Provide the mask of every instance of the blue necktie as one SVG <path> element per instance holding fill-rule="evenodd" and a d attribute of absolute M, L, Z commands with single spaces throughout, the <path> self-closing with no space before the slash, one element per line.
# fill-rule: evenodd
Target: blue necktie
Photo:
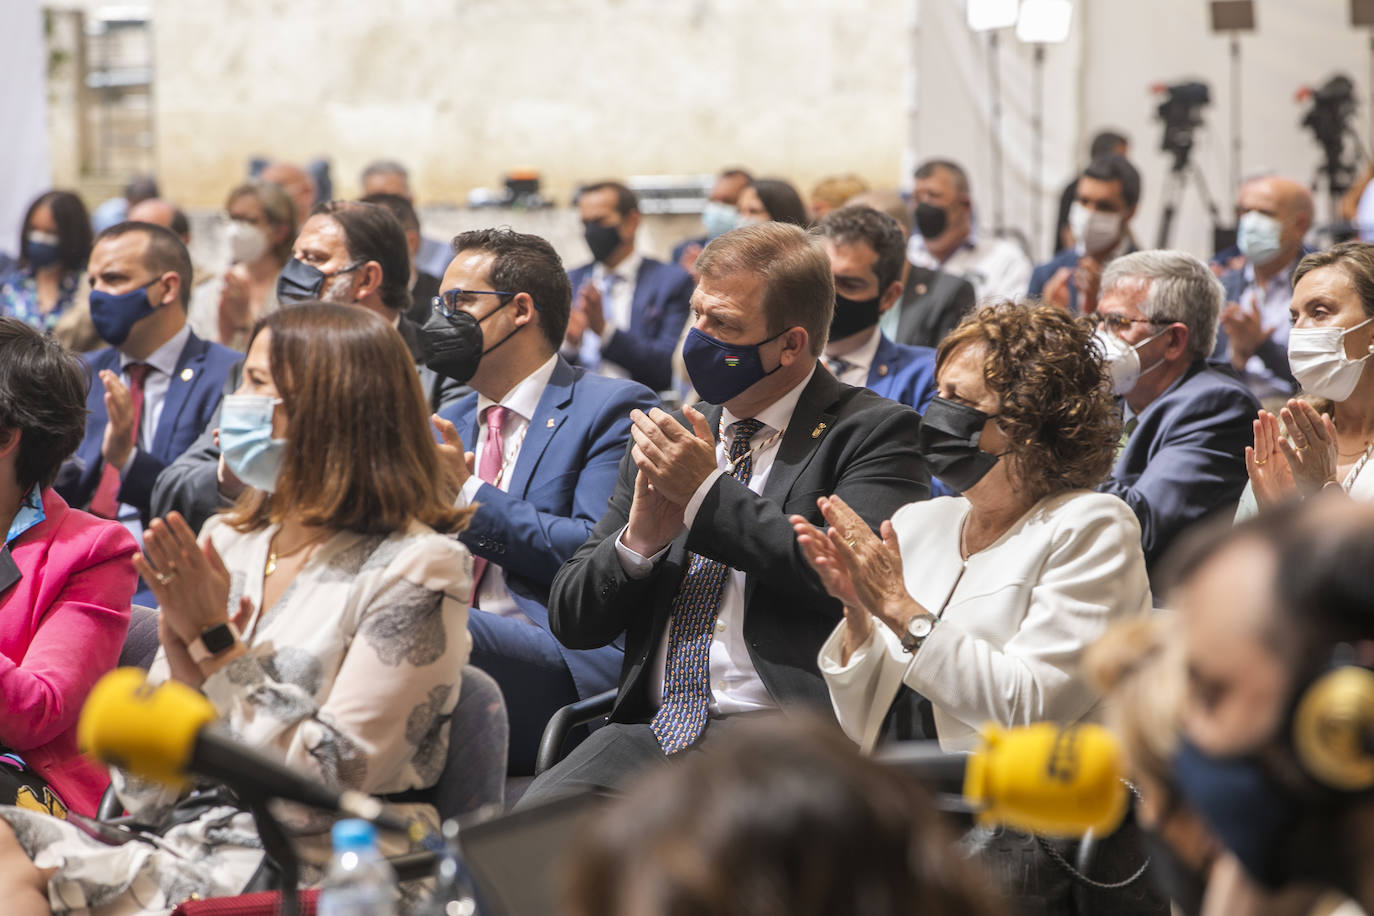
<path fill-rule="evenodd" d="M 709 664 L 709 651 L 723 589 L 730 569 L 722 563 L 691 553 L 689 566 L 673 604 L 669 633 L 662 705 L 649 724 L 665 754 L 671 755 L 688 747 L 698 739 L 705 727 L 711 695 Z M 752 455 L 749 450 L 750 439 L 764 426 L 759 420 L 747 419 L 733 423 L 734 435 L 729 451 L 732 467 L 729 473 L 743 484 L 748 485 L 752 470 Z"/>

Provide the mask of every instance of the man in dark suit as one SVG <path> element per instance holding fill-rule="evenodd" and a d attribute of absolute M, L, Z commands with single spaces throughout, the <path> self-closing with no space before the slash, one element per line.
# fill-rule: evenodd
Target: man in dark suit
<path fill-rule="evenodd" d="M 467 393 L 465 388 L 425 367 L 418 327 L 403 314 L 409 303 L 410 261 L 402 228 L 388 210 L 377 205 L 348 201 L 332 201 L 320 205 L 302 227 L 293 245 L 293 257 L 277 287 L 278 299 L 285 308 L 296 302 L 315 299 L 369 309 L 397 328 L 412 354 L 432 408 L 436 410 Z M 207 517 L 233 504 L 243 486 L 223 464 L 213 436 L 219 420 L 218 407 L 194 444 L 159 475 L 152 494 L 153 514 L 160 516 L 177 509 L 197 531 Z M 227 385 L 230 392 L 237 387 L 239 371 L 237 365 Z"/>
<path fill-rule="evenodd" d="M 896 304 L 902 292 L 901 276 L 906 257 L 906 241 L 895 219 L 861 203 L 831 211 L 817 223 L 814 231 L 820 236 L 831 264 L 836 293 L 834 314 L 825 349 L 825 364 L 841 382 L 868 388 L 883 396 L 923 412 L 935 392 L 935 349 L 896 344 L 879 330 L 879 318 Z"/>
<path fill-rule="evenodd" d="M 1077 196 L 1070 209 L 1068 221 L 1077 243 L 1035 268 L 1029 284 L 1028 295 L 1059 306 L 1075 314 L 1090 314 L 1096 309 L 1103 269 L 1112 259 L 1135 250 L 1130 224 L 1138 204 L 1141 186 L 1138 171 L 1123 156 L 1111 155 L 1093 161 L 1082 173 L 1077 183 Z"/>
<path fill-rule="evenodd" d="M 422 325 L 429 317 L 433 299 L 439 292 L 442 273 L 435 275 L 424 270 L 418 262 L 422 239 L 417 214 L 409 199 L 399 194 L 391 193 L 373 193 L 361 198 L 362 202 L 382 206 L 389 210 L 399 223 L 404 233 L 411 264 L 410 286 L 411 302 L 404 314 L 415 326 Z"/>
<path fill-rule="evenodd" d="M 471 662 L 498 680 L 506 700 L 511 727 L 509 771 L 517 776 L 532 773 L 539 739 L 550 716 L 561 706 L 614 687 L 623 656 L 618 645 L 582 651 L 565 648 L 551 635 L 547 609 L 548 593 L 556 571 L 582 543 L 605 511 L 629 437 L 630 411 L 651 409 L 658 401 L 652 392 L 633 381 L 601 377 L 569 364 L 558 354 L 569 313 L 572 292 L 560 258 L 546 240 L 503 228 L 462 233 L 453 241 L 456 254 L 443 278 L 444 307 L 468 312 L 482 321 L 485 354 L 469 383 L 475 392 L 441 411 L 436 423 L 445 443 L 460 504 L 480 507 L 460 538 L 476 559 L 474 591 L 468 627 L 473 639 Z M 464 461 L 464 447 L 472 448 L 473 470 Z"/>
<path fill-rule="evenodd" d="M 1314 218 L 1311 192 L 1299 182 L 1269 174 L 1244 183 L 1237 195 L 1238 241 L 1243 260 L 1241 266 L 1221 274 L 1227 304 L 1222 310 L 1215 358 L 1228 360 L 1259 399 L 1286 400 L 1296 388 L 1287 353 L 1293 273 L 1300 259 L 1307 253 L 1302 241 Z"/>
<path fill-rule="evenodd" d="M 1124 402 L 1125 440 L 1112 474 L 1098 489 L 1119 496 L 1131 506 L 1140 521 L 1145 557 L 1151 571 L 1178 534 L 1213 511 L 1232 511 L 1247 481 L 1243 448 L 1252 442 L 1252 423 L 1259 409 L 1258 401 L 1228 365 L 1206 361 L 1214 348 L 1217 319 L 1223 300 L 1222 287 L 1205 263 L 1185 253 L 1170 251 L 1145 251 L 1123 256 L 1107 267 L 1097 316 L 1103 331 L 1114 338 L 1104 341 L 1114 385 Z"/>
<path fill-rule="evenodd" d="M 192 333 L 185 317 L 193 271 L 188 251 L 176 235 L 161 226 L 127 221 L 108 228 L 96 238 L 89 261 L 92 321 L 111 346 L 86 356 L 93 371 L 85 436 L 58 490 L 70 505 L 108 517 L 149 522 L 152 488 L 160 472 L 192 444 L 209 418 L 217 412 L 226 375 L 241 355 L 216 343 L 204 341 Z"/>
<path fill-rule="evenodd" d="M 524 797 L 529 801 L 587 788 L 614 788 L 635 772 L 690 747 L 705 748 L 758 715 L 797 705 L 825 711 L 831 706 L 815 660 L 819 647 L 841 617 L 841 608 L 825 591 L 798 549 L 787 517 L 795 513 L 819 521 L 817 497 L 838 492 L 874 528 L 901 505 L 928 496 L 928 475 L 916 446 L 917 414 L 869 391 L 839 383 L 819 362 L 835 304 L 831 268 L 820 243 L 795 226 L 773 222 L 737 229 L 715 240 L 696 262 L 702 276 L 692 302 L 697 317 L 682 350 L 688 373 L 707 402 L 674 415 L 658 410 L 633 413 L 632 446 L 623 461 L 608 511 L 554 580 L 549 607 L 552 631 L 567 646 L 592 649 L 624 638 L 625 659 L 611 719 L 559 765 L 538 778 Z"/>
<path fill-rule="evenodd" d="M 671 360 L 686 321 L 693 285 L 692 276 L 674 264 L 668 264 L 637 254 L 634 243 L 641 218 L 635 194 L 622 183 L 606 181 L 583 187 L 576 201 L 593 262 L 569 271 L 575 300 L 561 353 L 570 361 L 600 374 L 633 379 L 657 392 L 671 387 Z"/>

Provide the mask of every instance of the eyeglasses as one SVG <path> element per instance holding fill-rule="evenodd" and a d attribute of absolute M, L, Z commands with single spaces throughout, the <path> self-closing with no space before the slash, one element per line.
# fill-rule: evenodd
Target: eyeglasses
<path fill-rule="evenodd" d="M 448 319 L 454 318 L 458 312 L 462 310 L 460 306 L 468 301 L 469 297 L 481 295 L 492 295 L 501 297 L 518 295 L 513 292 L 490 290 L 468 290 L 455 288 L 442 291 L 439 295 L 433 297 L 431 301 L 432 308 Z"/>
<path fill-rule="evenodd" d="M 1132 325 L 1140 323 L 1161 326 L 1176 323 L 1171 319 L 1132 319 L 1118 314 L 1097 312 L 1092 317 L 1098 327 L 1105 327 L 1111 332 L 1120 333 L 1129 330 Z"/>

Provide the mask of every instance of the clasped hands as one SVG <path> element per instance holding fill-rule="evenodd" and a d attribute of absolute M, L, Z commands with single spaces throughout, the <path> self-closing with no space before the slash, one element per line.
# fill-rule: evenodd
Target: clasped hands
<path fill-rule="evenodd" d="M 625 545 L 642 556 L 652 556 L 673 540 L 683 529 L 685 508 L 699 487 L 717 468 L 714 438 L 704 415 L 688 405 L 683 412 L 691 426 L 690 430 L 666 411 L 654 407 L 648 413 L 638 410 L 631 411 L 631 456 L 638 470 L 624 541 Z"/>
<path fill-rule="evenodd" d="M 1255 445 L 1245 448 L 1245 463 L 1257 504 L 1264 508 L 1280 503 L 1297 493 L 1308 495 L 1336 482 L 1337 446 L 1336 430 L 1329 416 L 1318 412 L 1310 403 L 1291 398 L 1277 416 L 1262 409 L 1252 424 Z M 1287 438 L 1280 432 L 1279 419 L 1289 433 Z"/>
<path fill-rule="evenodd" d="M 790 517 L 798 544 L 806 560 L 816 572 L 827 592 L 844 605 L 846 632 L 842 663 L 870 638 L 875 617 L 900 636 L 910 619 L 925 611 L 906 591 L 898 542 L 890 521 L 884 521 L 880 527 L 881 537 L 874 534 L 863 519 L 837 495 L 818 499 L 818 506 L 829 527 L 824 532 L 799 514 Z"/>
<path fill-rule="evenodd" d="M 192 660 L 187 649 L 206 629 L 229 620 L 228 603 L 230 588 L 230 575 L 214 546 L 207 541 L 202 548 L 188 524 L 178 512 L 172 512 L 164 519 L 154 519 L 144 533 L 144 550 L 133 557 L 135 569 L 151 589 L 159 604 L 159 639 L 165 651 L 173 677 L 198 687 L 213 670 L 244 651 L 240 646 L 199 665 Z M 243 630 L 252 614 L 252 602 L 244 597 L 232 619 L 236 627 Z"/>

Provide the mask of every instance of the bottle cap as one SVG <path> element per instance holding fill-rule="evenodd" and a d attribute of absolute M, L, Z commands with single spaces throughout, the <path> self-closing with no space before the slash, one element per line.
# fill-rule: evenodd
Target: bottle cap
<path fill-rule="evenodd" d="M 376 828 L 369 822 L 358 819 L 343 819 L 333 825 L 331 832 L 332 845 L 336 852 L 354 851 L 376 847 Z"/>

